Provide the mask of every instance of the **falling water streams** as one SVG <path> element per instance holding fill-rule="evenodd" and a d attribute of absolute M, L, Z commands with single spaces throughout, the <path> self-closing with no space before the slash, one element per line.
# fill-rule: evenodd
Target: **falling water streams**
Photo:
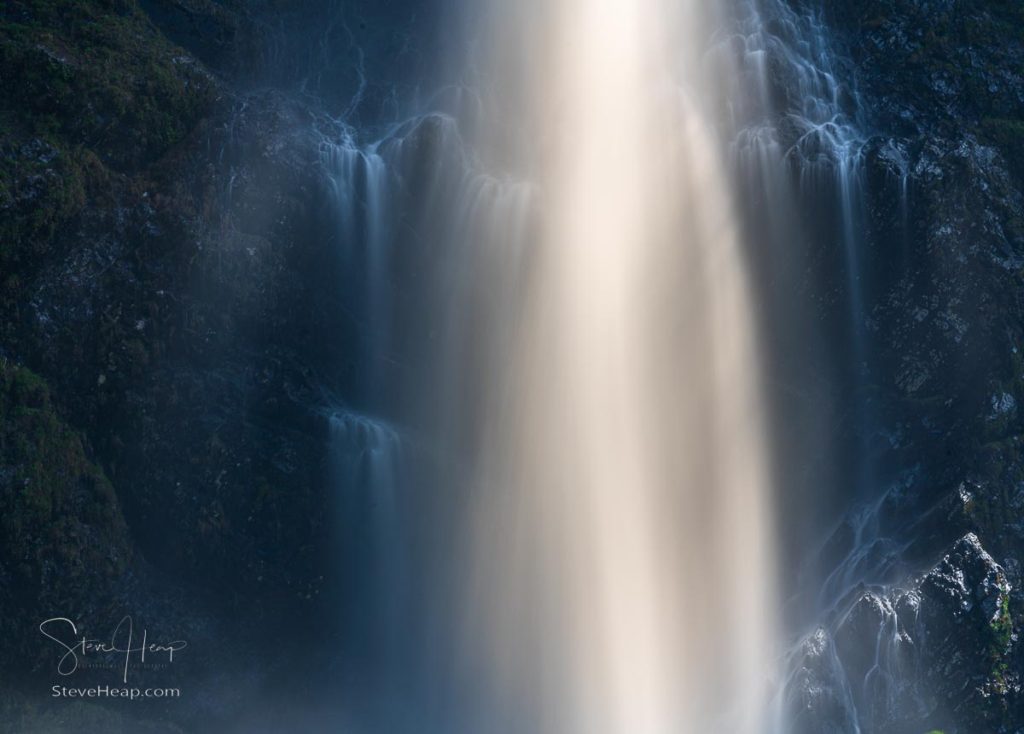
<path fill-rule="evenodd" d="M 562 734 L 785 733 L 778 687 L 785 676 L 776 484 L 763 337 L 751 261 L 774 260 L 772 286 L 785 290 L 784 270 L 801 271 L 798 256 L 783 250 L 801 237 L 829 239 L 841 249 L 851 357 L 858 366 L 869 359 L 865 340 L 860 221 L 863 143 L 850 94 L 838 78 L 821 20 L 778 0 L 742 0 L 719 4 L 682 0 L 527 0 L 485 15 L 529 64 L 491 59 L 491 82 L 513 80 L 519 105 L 493 114 L 516 116 L 515 141 L 483 134 L 466 143 L 457 113 L 418 116 L 365 145 L 350 131 L 322 142 L 322 162 L 331 192 L 359 354 L 354 383 L 360 405 L 330 405 L 340 525 L 356 596 L 348 635 L 365 641 L 347 652 L 356 667 L 371 667 L 383 710 L 396 698 L 420 696 L 429 715 L 368 714 L 370 730 Z M 871 521 L 820 597 L 824 609 L 865 577 L 863 548 L 872 546 Z M 825 233 L 807 234 L 800 211 L 813 203 L 832 213 Z M 424 479 L 408 468 L 414 451 L 455 469 Z M 517 179 L 488 172 L 512 150 Z M 388 680 L 422 675 L 410 689 Z"/>
<path fill-rule="evenodd" d="M 474 514 L 475 600 L 484 619 L 483 665 L 510 708 L 531 711 L 531 730 L 565 733 L 764 731 L 775 630 L 772 522 L 751 310 L 736 223 L 710 122 L 699 102 L 703 81 L 689 63 L 677 77 L 671 50 L 694 45 L 705 21 L 697 7 L 671 8 L 657 0 L 565 0 L 550 7 L 534 124 L 551 149 L 536 173 L 542 203 L 537 249 L 526 276 L 510 362 L 494 379 L 494 392 L 504 397 L 488 415 Z M 692 593 L 715 585 L 716 594 Z"/>

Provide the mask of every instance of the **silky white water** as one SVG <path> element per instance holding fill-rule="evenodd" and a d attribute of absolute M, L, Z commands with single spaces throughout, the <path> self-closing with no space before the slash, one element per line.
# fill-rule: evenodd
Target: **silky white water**
<path fill-rule="evenodd" d="M 472 517 L 474 640 L 466 646 L 502 708 L 487 710 L 487 731 L 536 731 L 563 734 L 648 734 L 770 731 L 770 682 L 777 638 L 771 497 L 753 316 L 740 239 L 713 122 L 701 99 L 716 80 L 703 78 L 698 50 L 705 42 L 706 21 L 699 3 L 664 3 L 659 0 L 560 0 L 541 7 L 526 2 L 514 17 L 546 30 L 532 35 L 530 52 L 543 72 L 526 80 L 531 137 L 544 149 L 532 171 L 540 203 L 536 241 L 518 292 L 517 315 L 506 362 L 490 376 L 492 400 L 482 415 L 483 447 Z"/>
<path fill-rule="evenodd" d="M 362 655 L 380 665 L 379 680 L 367 686 L 381 702 L 370 730 L 507 733 L 618 734 L 785 732 L 779 689 L 795 680 L 785 668 L 778 594 L 793 592 L 793 578 L 780 579 L 772 445 L 763 384 L 767 351 L 758 332 L 783 313 L 803 354 L 800 240 L 820 238 L 840 249 L 853 360 L 862 362 L 858 221 L 862 142 L 819 17 L 774 0 L 707 3 L 690 0 L 496 0 L 485 13 L 471 78 L 440 96 L 456 98 L 455 108 L 413 117 L 372 143 L 324 142 L 322 162 L 330 180 L 346 272 L 360 359 L 354 380 L 366 411 L 404 429 L 380 456 L 407 458 L 413 445 L 442 465 L 437 479 L 423 481 L 417 468 L 385 481 L 389 502 L 369 483 L 342 481 L 370 535 L 388 538 L 365 546 L 373 582 L 359 580 L 353 603 L 380 642 Z M 864 572 L 847 563 L 819 590 L 800 590 L 823 607 Z M 817 435 L 795 429 L 803 454 L 816 455 Z M 341 431 L 335 441 L 342 459 L 354 452 Z M 758 295 L 747 262 L 758 259 Z"/>

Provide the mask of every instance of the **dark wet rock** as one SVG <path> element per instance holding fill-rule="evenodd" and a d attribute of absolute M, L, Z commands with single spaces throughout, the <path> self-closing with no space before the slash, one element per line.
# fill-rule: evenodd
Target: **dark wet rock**
<path fill-rule="evenodd" d="M 1004 571 L 981 546 L 976 536 L 968 535 L 956 543 L 952 550 L 921 582 L 922 603 L 921 623 L 925 639 L 924 683 L 949 700 L 949 715 L 964 730 L 981 725 L 998 732 L 999 727 L 1011 731 L 1021 726 L 1022 697 L 1017 639 L 1020 612 L 1011 608 L 1011 587 Z"/>
<path fill-rule="evenodd" d="M 1024 551 L 1021 438 L 1024 434 L 1024 303 L 1021 299 L 1024 256 L 1024 170 L 1021 157 L 1024 116 L 1024 37 L 1020 4 L 1003 2 L 861 0 L 830 5 L 823 12 L 845 48 L 870 137 L 864 152 L 868 193 L 863 286 L 872 354 L 868 378 L 878 429 L 870 444 L 876 447 L 882 498 L 870 534 L 898 548 L 899 563 L 878 564 L 863 576 L 921 602 L 912 618 L 898 611 L 900 594 L 875 587 L 853 592 L 840 602 L 845 615 L 830 626 L 866 718 L 861 730 L 915 734 L 934 729 L 950 732 L 1015 732 L 1024 728 L 1024 710 L 1019 691 L 1024 662 L 1014 636 L 1021 623 L 1020 560 Z M 861 684 L 874 659 L 867 650 L 873 633 L 891 624 L 890 608 L 898 622 L 890 640 L 906 635 L 916 671 L 910 692 L 878 694 Z M 850 531 L 843 531 L 829 544 L 842 567 L 852 555 Z M 917 580 L 910 569 L 928 568 L 940 556 L 944 559 Z"/>
<path fill-rule="evenodd" d="M 817 629 L 801 643 L 796 653 L 796 659 L 790 662 L 793 671 L 787 685 L 786 712 L 796 734 L 846 734 L 854 730 L 855 725 L 854 712 L 851 705 L 852 697 L 831 637 L 825 629 Z"/>
<path fill-rule="evenodd" d="M 61 416 L 54 405 L 49 387 L 41 378 L 25 368 L 0 357 L 0 630 L 11 658 L 19 658 L 27 669 L 37 664 L 41 651 L 27 633 L 58 609 L 73 603 L 78 611 L 101 613 L 112 607 L 115 587 L 132 560 L 133 548 L 118 498 L 103 471 L 89 460 L 81 436 Z"/>
<path fill-rule="evenodd" d="M 1018 637 L 1022 616 L 1014 608 L 1013 588 L 1003 568 L 983 549 L 976 535 L 968 534 L 956 542 L 932 569 L 903 589 L 863 589 L 829 631 L 819 629 L 802 645 L 798 692 L 791 695 L 790 707 L 798 700 L 808 731 L 854 731 L 850 722 L 836 729 L 837 702 L 853 701 L 861 731 L 908 734 L 936 729 L 948 732 L 1017 732 L 1022 725 L 1022 691 L 1019 669 L 1021 655 Z"/>
<path fill-rule="evenodd" d="M 323 382 L 317 374 L 338 344 L 324 344 L 317 335 L 331 331 L 322 321 L 339 310 L 317 300 L 328 288 L 312 287 L 317 273 L 328 279 L 333 271 L 318 225 L 318 175 L 315 138 L 293 136 L 293 130 L 309 128 L 302 109 L 271 98 L 246 99 L 214 113 L 191 143 L 149 171 L 145 179 L 118 181 L 108 205 L 90 205 L 63 234 L 66 255 L 44 264 L 32 280 L 8 349 L 29 361 L 60 390 L 69 414 L 88 434 L 95 452 L 117 489 L 137 542 L 154 565 L 189 575 L 199 584 L 251 588 L 266 584 L 282 596 L 307 597 L 316 574 L 309 553 L 316 538 L 326 425 L 316 414 Z M 66 371 L 69 359 L 84 368 Z M 216 166 L 207 156 L 217 150 Z"/>
<path fill-rule="evenodd" d="M 315 616 L 324 579 L 326 423 L 320 409 L 335 385 L 326 367 L 344 363 L 346 348 L 338 321 L 347 317 L 334 299 L 339 278 L 331 227 L 325 224 L 317 130 L 337 138 L 338 125 L 309 107 L 272 91 L 238 93 L 221 75 L 167 39 L 133 0 L 85 0 L 61 11 L 59 2 L 17 0 L 0 8 L 0 73 L 21 75 L 0 94 L 0 510 L 0 630 L 7 639 L 0 684 L 37 697 L 52 668 L 36 627 L 45 613 L 69 614 L 104 631 L 124 614 L 195 642 L 183 670 L 157 679 L 163 686 L 185 681 L 212 692 L 165 711 L 139 711 L 139 720 L 89 708 L 81 713 L 96 731 L 141 731 L 145 720 L 216 722 L 236 714 L 226 675 L 247 692 L 266 684 L 261 676 L 283 664 L 270 648 L 254 644 L 264 663 L 238 657 L 256 640 L 298 614 Z M 63 726 L 43 715 L 39 726 Z"/>
<path fill-rule="evenodd" d="M 870 302 L 868 328 L 879 347 L 872 378 L 878 389 L 876 403 L 886 415 L 889 465 L 923 467 L 911 492 L 928 505 L 976 470 L 988 476 L 1015 471 L 1016 437 L 1021 431 L 1021 340 L 1020 265 L 1024 260 L 1024 172 L 1018 165 L 1020 137 L 1006 131 L 1024 120 L 1024 82 L 1019 71 L 1024 54 L 1020 8 L 1012 3 L 919 3 L 896 0 L 865 0 L 830 8 L 828 14 L 847 45 L 872 135 L 868 148 L 870 235 L 866 243 L 869 266 L 864 285 Z"/>

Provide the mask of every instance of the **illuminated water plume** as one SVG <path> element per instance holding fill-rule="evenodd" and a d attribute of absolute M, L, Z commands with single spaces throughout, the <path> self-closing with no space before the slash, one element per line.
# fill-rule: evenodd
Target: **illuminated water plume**
<path fill-rule="evenodd" d="M 525 34 L 540 74 L 525 72 L 531 142 L 541 150 L 530 174 L 537 184 L 539 233 L 529 256 L 507 359 L 495 375 L 482 429 L 485 437 L 474 512 L 474 637 L 469 646 L 502 709 L 488 708 L 486 730 L 587 734 L 752 733 L 772 730 L 768 691 L 777 632 L 770 484 L 758 374 L 758 354 L 738 229 L 712 118 L 701 102 L 717 80 L 705 78 L 700 56 L 708 28 L 702 3 L 653 0 L 560 0 L 522 4 L 502 21 L 545 30 Z"/>

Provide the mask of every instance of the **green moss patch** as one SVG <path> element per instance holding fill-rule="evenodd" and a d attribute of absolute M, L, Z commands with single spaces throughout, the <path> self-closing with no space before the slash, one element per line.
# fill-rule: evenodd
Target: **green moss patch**
<path fill-rule="evenodd" d="M 0 8 L 0 308 L 11 308 L 24 296 L 21 286 L 27 270 L 45 261 L 60 244 L 59 232 L 91 202 L 110 190 L 110 176 L 141 174 L 186 138 L 209 110 L 215 87 L 205 72 L 181 50 L 163 38 L 133 0 L 6 0 Z"/>
<path fill-rule="evenodd" d="M 65 602 L 97 583 L 103 583 L 124 571 L 130 556 L 127 531 L 114 490 L 101 470 L 88 460 L 79 434 L 62 421 L 54 408 L 47 383 L 26 368 L 0 360 L 0 558 L 7 567 L 0 566 L 0 573 L 22 591 L 21 600 L 48 598 Z"/>
<path fill-rule="evenodd" d="M 58 141 L 70 147 L 81 146 L 96 150 L 104 164 L 118 170 L 132 170 L 150 162 L 186 136 L 207 108 L 213 88 L 205 74 L 182 51 L 168 42 L 152 25 L 133 0 L 81 0 L 71 3 L 48 0 L 8 0 L 0 14 L 0 107 L 8 116 L 8 126 L 20 126 L 21 133 Z"/>

